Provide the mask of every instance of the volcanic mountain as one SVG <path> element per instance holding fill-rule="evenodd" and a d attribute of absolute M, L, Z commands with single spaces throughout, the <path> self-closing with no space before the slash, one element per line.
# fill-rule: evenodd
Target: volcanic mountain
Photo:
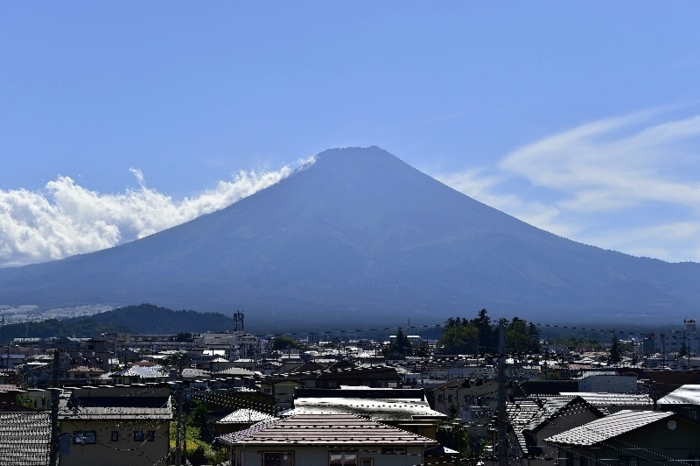
<path fill-rule="evenodd" d="M 283 325 L 313 323 L 373 324 L 414 318 L 414 322 L 439 323 L 447 316 L 472 315 L 485 306 L 492 314 L 554 320 L 622 320 L 632 316 L 654 322 L 677 319 L 700 308 L 700 263 L 673 264 L 654 259 L 640 258 L 577 243 L 536 228 L 463 195 L 415 169 L 378 147 L 329 150 L 319 154 L 315 162 L 272 186 L 222 210 L 118 247 L 47 263 L 0 270 L 0 304 L 36 304 L 44 308 L 99 303 L 124 304 L 147 302 L 170 307 L 212 311 L 246 310 L 248 321 Z"/>

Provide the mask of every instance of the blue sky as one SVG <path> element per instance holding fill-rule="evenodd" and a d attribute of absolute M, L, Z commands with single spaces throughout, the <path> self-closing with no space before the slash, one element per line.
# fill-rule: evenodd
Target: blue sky
<path fill-rule="evenodd" d="M 601 247 L 673 261 L 700 260 L 700 3 L 681 2 L 350 2 L 125 2 L 3 2 L 0 11 L 0 265 L 17 265 L 48 260 L 119 244 L 223 206 L 284 177 L 297 162 L 330 147 L 378 145 L 425 172 L 486 203 L 552 232 Z"/>

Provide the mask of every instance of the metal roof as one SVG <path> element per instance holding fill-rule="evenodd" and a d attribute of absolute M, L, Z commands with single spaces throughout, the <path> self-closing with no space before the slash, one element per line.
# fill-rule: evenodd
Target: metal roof
<path fill-rule="evenodd" d="M 234 424 L 255 423 L 275 419 L 275 416 L 274 416 L 251 409 L 246 408 L 237 410 L 229 414 L 217 422 L 216 424 Z"/>
<path fill-rule="evenodd" d="M 368 445 L 432 446 L 438 444 L 434 440 L 354 415 L 346 414 L 332 414 L 328 415 L 298 415 L 291 417 L 262 422 L 242 431 L 225 435 L 219 438 L 223 443 L 240 446 L 251 445 L 274 445 L 281 446 L 298 445 L 331 446 Z"/>
<path fill-rule="evenodd" d="M 423 418 L 446 419 L 446 415 L 431 409 L 428 402 L 418 399 L 365 398 L 345 397 L 309 397 L 307 398 L 295 398 L 294 403 L 295 408 L 284 413 L 282 415 L 321 414 L 336 414 L 343 413 L 364 416 L 376 421 L 387 420 L 411 420 Z"/>
<path fill-rule="evenodd" d="M 51 430 L 51 420 L 49 412 L 0 412 L 0 465 L 27 466 L 49 465 Z"/>
<path fill-rule="evenodd" d="M 680 387 L 659 400 L 658 399 L 658 404 L 665 404 L 700 405 L 700 384 L 687 384 Z"/>
<path fill-rule="evenodd" d="M 642 411 L 624 410 L 591 422 L 555 435 L 544 440 L 548 443 L 561 444 L 584 446 L 591 446 L 664 419 L 673 416 L 674 412 Z"/>
<path fill-rule="evenodd" d="M 649 395 L 645 394 L 621 394 L 602 392 L 560 392 L 561 396 L 573 398 L 579 396 L 595 407 L 607 406 L 653 406 L 653 401 Z"/>

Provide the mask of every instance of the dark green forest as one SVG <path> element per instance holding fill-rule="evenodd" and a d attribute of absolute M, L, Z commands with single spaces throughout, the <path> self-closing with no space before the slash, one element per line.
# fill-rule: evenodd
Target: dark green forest
<path fill-rule="evenodd" d="M 55 336 L 60 337 L 99 337 L 102 333 L 115 332 L 166 334 L 185 332 L 198 332 L 217 331 L 221 332 L 233 329 L 233 318 L 220 313 L 203 313 L 190 310 L 175 311 L 170 309 L 149 304 L 142 304 L 124 307 L 87 317 L 79 317 L 62 320 L 52 319 L 39 322 L 33 322 L 5 325 L 3 333 L 3 342 L 6 343 L 17 337 L 44 338 Z"/>

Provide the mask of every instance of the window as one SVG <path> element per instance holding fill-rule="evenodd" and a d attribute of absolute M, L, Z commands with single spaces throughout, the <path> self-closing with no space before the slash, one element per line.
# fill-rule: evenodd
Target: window
<path fill-rule="evenodd" d="M 114 442 L 118 442 L 119 440 L 119 432 L 117 431 L 112 431 L 111 434 L 111 441 Z"/>
<path fill-rule="evenodd" d="M 640 466 L 641 461 L 636 457 L 620 457 L 618 463 L 619 466 Z"/>
<path fill-rule="evenodd" d="M 356 452 L 352 451 L 353 452 L 346 451 L 348 452 L 329 452 L 329 466 L 357 466 L 357 456 Z"/>
<path fill-rule="evenodd" d="M 453 399 L 453 396 L 452 395 L 448 395 L 448 403 L 452 403 Z"/>
<path fill-rule="evenodd" d="M 406 451 L 405 447 L 383 447 L 382 450 L 382 454 L 389 455 L 393 454 L 394 455 L 403 455 L 407 452 Z"/>
<path fill-rule="evenodd" d="M 292 452 L 264 452 L 263 455 L 263 466 L 294 466 L 294 457 Z"/>
<path fill-rule="evenodd" d="M 589 466 L 589 461 L 588 457 L 580 456 L 579 462 L 579 466 Z"/>
<path fill-rule="evenodd" d="M 143 431 L 134 431 L 133 438 L 134 436 L 134 441 L 142 442 L 144 439 L 144 435 Z"/>
<path fill-rule="evenodd" d="M 444 401 L 444 396 L 441 394 L 439 394 L 438 397 L 438 401 L 439 403 L 443 403 Z"/>
<path fill-rule="evenodd" d="M 146 434 L 146 438 L 148 442 L 154 442 L 155 438 L 155 431 L 148 431 Z"/>
<path fill-rule="evenodd" d="M 96 444 L 96 431 L 77 431 L 73 433 L 73 444 Z"/>
<path fill-rule="evenodd" d="M 374 462 L 372 458 L 364 458 L 362 459 L 361 460 L 361 465 L 359 466 L 374 466 Z"/>

